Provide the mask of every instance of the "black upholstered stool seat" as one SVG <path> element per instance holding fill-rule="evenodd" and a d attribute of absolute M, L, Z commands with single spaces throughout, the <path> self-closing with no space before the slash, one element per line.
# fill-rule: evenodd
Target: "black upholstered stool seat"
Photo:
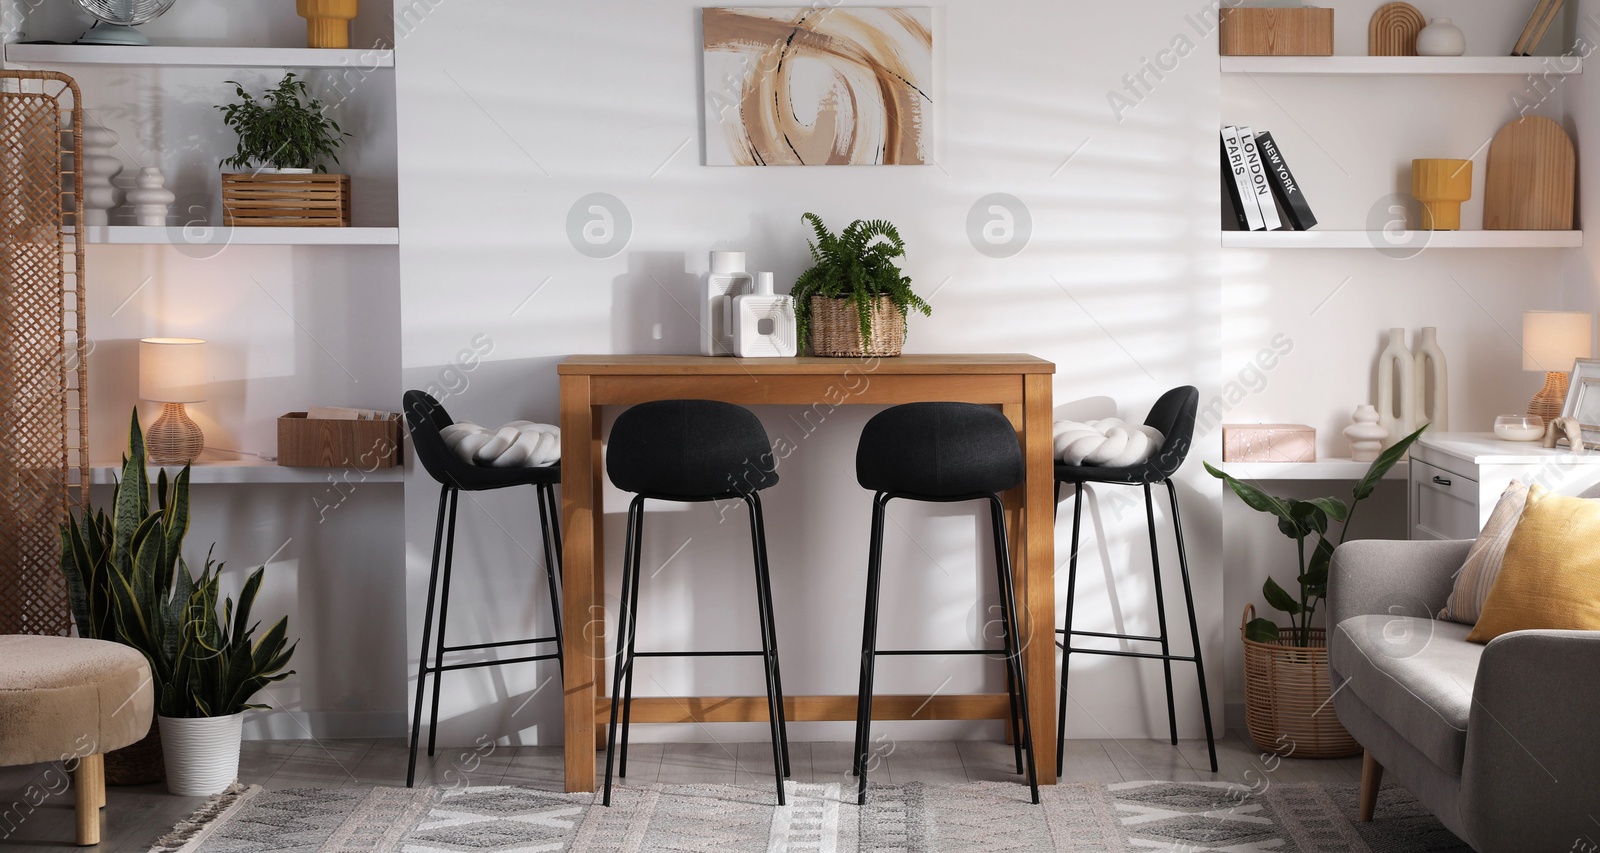
<path fill-rule="evenodd" d="M 1025 478 L 1024 459 L 1014 426 L 999 410 L 974 404 L 941 402 L 901 404 L 873 417 L 862 431 L 856 461 L 858 483 L 865 489 L 934 498 L 948 498 L 1006 491 L 1021 484 Z"/>
<path fill-rule="evenodd" d="M 707 400 L 668 400 L 638 404 L 619 415 L 611 430 L 606 465 L 612 483 L 621 490 L 658 498 L 694 501 L 749 494 L 776 485 L 775 459 L 762 423 L 748 410 L 733 404 Z"/>
<path fill-rule="evenodd" d="M 411 390 L 404 394 L 405 413 L 410 425 L 413 449 L 424 468 L 436 481 L 462 491 L 482 491 L 516 486 L 560 484 L 560 464 L 543 468 L 498 468 L 479 466 L 468 462 L 448 448 L 440 433 L 455 422 L 436 398 L 420 390 Z"/>

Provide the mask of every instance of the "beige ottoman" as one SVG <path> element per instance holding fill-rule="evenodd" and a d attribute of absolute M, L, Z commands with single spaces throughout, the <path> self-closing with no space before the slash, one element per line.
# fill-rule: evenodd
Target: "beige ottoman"
<path fill-rule="evenodd" d="M 105 641 L 50 636 L 0 635 L 0 766 L 61 762 L 75 769 L 77 844 L 86 846 L 100 843 L 99 809 L 105 804 L 103 753 L 140 741 L 150 729 L 154 699 L 150 670 L 142 653 L 130 647 Z"/>

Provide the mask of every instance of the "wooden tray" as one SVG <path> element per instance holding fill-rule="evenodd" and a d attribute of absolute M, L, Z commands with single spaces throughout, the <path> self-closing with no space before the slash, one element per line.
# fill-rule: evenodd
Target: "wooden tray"
<path fill-rule="evenodd" d="M 299 174 L 238 174 L 222 174 L 224 224 L 229 227 L 347 227 L 350 223 L 351 194 L 350 175 Z"/>

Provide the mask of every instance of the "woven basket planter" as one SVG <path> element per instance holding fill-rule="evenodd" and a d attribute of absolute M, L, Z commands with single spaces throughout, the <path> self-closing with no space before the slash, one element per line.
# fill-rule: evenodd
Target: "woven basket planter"
<path fill-rule="evenodd" d="M 144 738 L 131 745 L 105 753 L 105 775 L 107 784 L 121 786 L 143 785 L 164 781 L 166 777 L 163 751 L 159 728 L 153 718 L 150 731 Z"/>
<path fill-rule="evenodd" d="M 901 355 L 905 336 L 905 318 L 888 296 L 879 296 L 874 300 L 871 318 L 871 339 L 864 342 L 860 332 L 859 312 L 849 299 L 812 296 L 810 303 L 811 310 L 810 335 L 812 350 L 817 357 L 891 357 Z"/>
<path fill-rule="evenodd" d="M 1244 650 L 1247 726 L 1253 742 L 1264 752 L 1294 758 L 1340 758 L 1361 754 L 1362 748 L 1338 721 L 1332 705 L 1325 630 L 1311 629 L 1307 646 L 1261 643 L 1244 636 L 1244 625 L 1256 616 L 1253 605 L 1246 605 L 1241 627 Z M 1290 636 L 1291 632 L 1281 631 L 1281 636 Z"/>
<path fill-rule="evenodd" d="M 222 175 L 224 223 L 227 227 L 347 227 L 350 223 L 351 192 L 350 175 L 266 173 L 230 173 Z"/>

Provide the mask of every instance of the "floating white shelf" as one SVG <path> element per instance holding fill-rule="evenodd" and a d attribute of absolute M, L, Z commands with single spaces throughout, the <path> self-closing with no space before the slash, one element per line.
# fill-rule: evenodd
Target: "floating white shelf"
<path fill-rule="evenodd" d="M 1581 74 L 1583 62 L 1579 56 L 1500 57 L 1496 56 L 1447 57 L 1290 56 L 1221 56 L 1221 73 L 1228 74 L 1361 75 L 1508 75 L 1564 76 Z"/>
<path fill-rule="evenodd" d="M 191 46 L 163 45 L 135 46 L 33 44 L 12 43 L 4 45 L 6 63 L 29 64 L 77 64 L 155 66 L 197 66 L 295 68 L 333 67 L 362 69 L 391 68 L 394 64 L 394 50 L 347 50 L 292 48 Z"/>
<path fill-rule="evenodd" d="M 392 227 L 285 227 L 203 228 L 132 226 L 91 226 L 87 228 L 89 244 L 148 245 L 197 245 L 212 246 L 235 245 L 398 245 L 400 229 Z"/>
<path fill-rule="evenodd" d="M 191 466 L 190 485 L 235 484 L 325 484 L 331 488 L 336 484 L 343 492 L 362 484 L 403 483 L 404 467 L 379 468 L 371 471 L 339 468 L 282 467 L 273 462 L 251 457 L 238 459 L 220 459 L 202 458 Z M 93 463 L 91 470 L 91 484 L 108 485 L 115 483 L 121 472 L 121 463 Z M 167 466 L 169 480 L 177 475 L 182 466 Z M 151 465 L 149 470 L 152 480 L 158 475 L 157 466 Z"/>
<path fill-rule="evenodd" d="M 1442 231 L 1428 232 L 1426 242 L 1411 246 L 1387 232 L 1313 230 L 1304 232 L 1290 231 L 1221 231 L 1221 245 L 1225 248 L 1288 249 L 1370 249 L 1402 250 L 1461 249 L 1566 248 L 1582 247 L 1583 231 Z"/>
<path fill-rule="evenodd" d="M 1253 463 L 1225 462 L 1219 468 L 1239 480 L 1342 480 L 1357 481 L 1364 476 L 1371 464 L 1367 462 L 1355 462 L 1348 458 L 1327 458 L 1312 462 L 1290 463 Z M 1384 480 L 1405 479 L 1408 475 L 1408 462 L 1400 461 L 1385 474 Z"/>

